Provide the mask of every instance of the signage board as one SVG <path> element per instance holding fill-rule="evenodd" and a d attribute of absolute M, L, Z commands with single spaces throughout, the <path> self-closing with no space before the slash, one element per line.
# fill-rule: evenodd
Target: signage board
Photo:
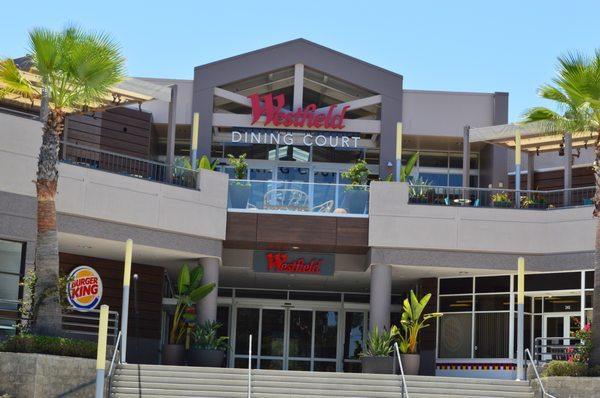
<path fill-rule="evenodd" d="M 325 132 L 291 131 L 272 129 L 233 128 L 231 135 L 231 143 L 258 144 L 312 146 L 322 147 L 345 148 L 355 149 L 361 147 L 359 134 L 355 133 L 345 134 Z"/>
<path fill-rule="evenodd" d="M 68 277 L 67 289 L 67 298 L 70 305 L 77 311 L 86 312 L 96 308 L 100 302 L 103 290 L 102 281 L 98 273 L 90 266 L 79 266 L 72 270 Z"/>
<path fill-rule="evenodd" d="M 254 272 L 315 275 L 330 276 L 334 275 L 335 262 L 335 258 L 334 254 L 301 252 L 264 251 L 260 250 L 254 252 L 253 261 L 253 268 Z"/>

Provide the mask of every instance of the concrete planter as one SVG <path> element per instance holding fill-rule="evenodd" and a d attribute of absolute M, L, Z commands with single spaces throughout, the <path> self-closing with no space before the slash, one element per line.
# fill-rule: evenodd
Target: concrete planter
<path fill-rule="evenodd" d="M 600 398 L 600 377 L 556 377 L 546 377 L 542 378 L 543 385 L 547 393 L 551 394 L 557 397 L 566 398 Z M 535 398 L 543 398 L 539 382 L 537 379 L 531 379 L 531 385 L 535 393 Z"/>
<path fill-rule="evenodd" d="M 0 388 L 14 398 L 42 398 L 55 397 L 86 398 L 93 397 L 95 392 L 96 360 L 92 359 L 59 356 L 40 354 L 22 353 L 0 352 Z M 106 361 L 106 368 L 108 372 L 109 362 Z"/>
<path fill-rule="evenodd" d="M 362 357 L 361 360 L 362 369 L 362 373 L 383 374 L 394 374 L 395 370 L 395 357 Z"/>

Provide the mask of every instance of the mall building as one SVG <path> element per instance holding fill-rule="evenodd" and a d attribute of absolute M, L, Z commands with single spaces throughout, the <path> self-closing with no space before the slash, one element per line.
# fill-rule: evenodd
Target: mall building
<path fill-rule="evenodd" d="M 505 92 L 479 93 L 405 89 L 402 75 L 302 39 L 298 39 L 196 67 L 192 79 L 130 78 L 128 89 L 115 92 L 113 104 L 103 111 L 69 116 L 61 145 L 57 207 L 61 271 L 67 273 L 80 264 L 95 268 L 103 282 L 102 302 L 120 311 L 124 242 L 132 238 L 135 281 L 130 302 L 128 362 L 159 363 L 173 307 L 173 284 L 183 263 L 204 265 L 206 282 L 216 282 L 219 288 L 197 305 L 200 319 L 217 319 L 230 339 L 227 367 L 247 366 L 248 334 L 253 334 L 253 367 L 268 369 L 360 372 L 359 354 L 369 329 L 398 323 L 402 301 L 410 290 L 433 296 L 427 309 L 445 314 L 421 333 L 421 374 L 514 377 L 516 362 L 516 268 L 519 255 L 526 260 L 525 346 L 533 349 L 541 337 L 566 337 L 591 316 L 595 222 L 590 201 L 594 193 L 592 137 L 541 137 L 524 130 L 520 143 L 521 172 L 515 175 L 516 126 L 508 124 L 509 95 Z M 23 275 L 33 264 L 36 234 L 36 194 L 34 185 L 41 134 L 38 103 L 25 103 L 9 96 L 0 101 L 0 326 L 3 334 L 13 334 Z M 370 174 L 368 187 L 350 186 L 345 172 L 359 160 L 365 160 Z M 398 157 L 404 164 L 417 151 L 418 157 L 408 182 L 395 182 Z M 217 162 L 215 171 L 182 167 L 187 159 L 204 155 Z M 240 181 L 228 161 L 228 156 L 247 156 L 248 170 Z"/>

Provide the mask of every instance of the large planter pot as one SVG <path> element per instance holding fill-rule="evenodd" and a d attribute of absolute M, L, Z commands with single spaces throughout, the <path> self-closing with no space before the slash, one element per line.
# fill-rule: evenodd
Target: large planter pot
<path fill-rule="evenodd" d="M 395 374 L 395 357 L 362 357 L 361 360 L 362 369 L 362 373 L 385 374 Z"/>
<path fill-rule="evenodd" d="M 345 192 L 344 199 L 344 206 L 350 214 L 364 214 L 366 209 L 369 196 L 369 192 L 367 190 L 357 189 L 352 189 Z"/>
<path fill-rule="evenodd" d="M 185 348 L 183 344 L 164 344 L 162 352 L 162 364 L 167 365 L 185 365 Z"/>
<path fill-rule="evenodd" d="M 409 375 L 419 375 L 420 358 L 420 354 L 401 354 L 401 358 L 404 374 Z"/>
<path fill-rule="evenodd" d="M 188 366 L 215 367 L 222 367 L 224 362 L 225 354 L 225 350 L 213 350 L 195 349 L 191 349 L 188 353 Z"/>
<path fill-rule="evenodd" d="M 229 200 L 232 208 L 237 209 L 246 209 L 248 202 L 250 194 L 250 185 L 245 183 L 238 183 L 236 182 L 229 185 Z"/>

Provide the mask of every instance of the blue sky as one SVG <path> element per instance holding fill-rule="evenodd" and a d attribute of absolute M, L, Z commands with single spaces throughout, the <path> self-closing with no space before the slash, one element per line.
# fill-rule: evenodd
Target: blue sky
<path fill-rule="evenodd" d="M 543 103 L 537 97 L 536 88 L 553 77 L 556 56 L 573 49 L 590 53 L 600 46 L 599 6 L 597 1 L 514 0 L 492 1 L 361 1 L 331 2 L 313 1 L 291 2 L 253 0 L 141 2 L 105 0 L 92 6 L 85 2 L 58 1 L 53 3 L 33 1 L 27 2 L 26 8 L 35 12 L 23 12 L 23 3 L 11 2 L 3 5 L 4 14 L 22 17 L 3 18 L 0 28 L 0 58 L 21 56 L 26 51 L 28 30 L 37 26 L 61 28 L 70 23 L 110 33 L 122 46 L 127 60 L 128 73 L 133 76 L 184 78 L 191 79 L 194 66 L 292 39 L 302 37 L 401 74 L 406 88 L 421 89 L 488 92 L 507 90 L 510 94 L 510 121 L 517 121 L 525 108 Z"/>

